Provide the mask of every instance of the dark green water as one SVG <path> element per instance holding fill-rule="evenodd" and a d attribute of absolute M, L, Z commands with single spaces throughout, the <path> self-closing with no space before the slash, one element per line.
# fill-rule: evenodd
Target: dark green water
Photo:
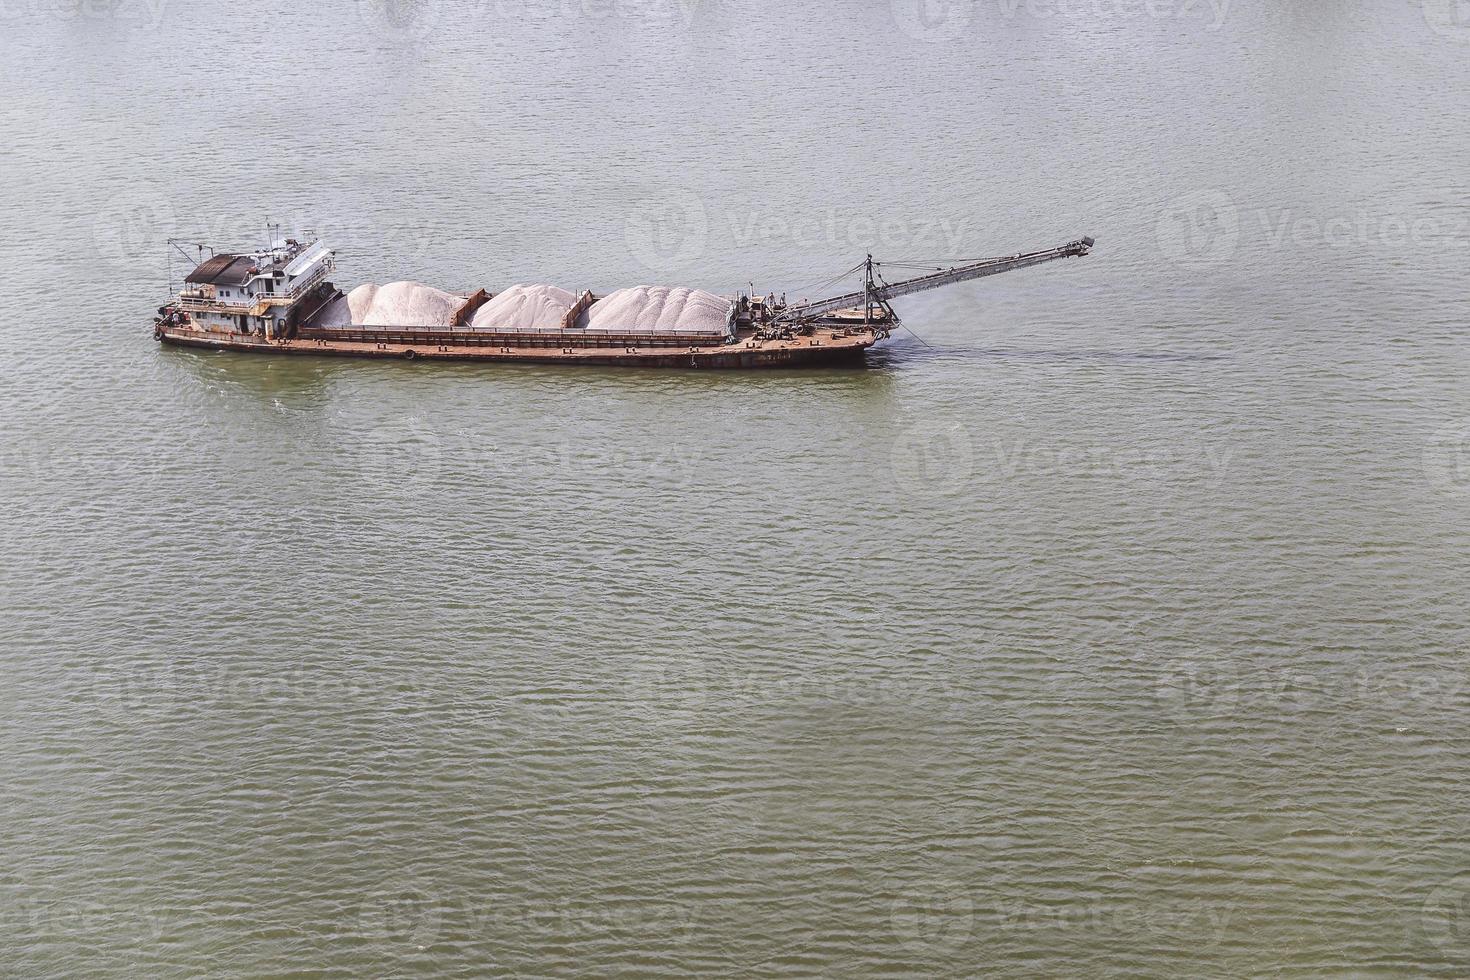
<path fill-rule="evenodd" d="M 1470 33 L 1447 3 L 1008 4 L 649 2 L 244 5 L 0 1 L 0 336 L 5 348 L 0 425 L 0 974 L 19 976 L 933 975 L 938 976 L 1470 974 L 1469 499 L 1465 170 Z M 909 326 L 858 371 L 710 374 L 270 359 L 162 350 L 148 338 L 170 234 L 254 246 L 267 217 L 338 245 L 341 284 L 411 277 L 454 288 L 538 280 L 601 290 L 648 281 L 795 294 L 861 259 L 988 256 L 1098 236 L 1094 256 L 903 300 Z"/>

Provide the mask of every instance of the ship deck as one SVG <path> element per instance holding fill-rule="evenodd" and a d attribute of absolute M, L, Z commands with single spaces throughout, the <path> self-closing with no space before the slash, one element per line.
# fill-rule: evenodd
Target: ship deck
<path fill-rule="evenodd" d="M 617 343 L 599 345 L 600 338 L 582 337 L 576 346 L 551 346 L 528 342 L 510 344 L 488 338 L 480 343 L 457 338 L 416 337 L 400 332 L 382 334 L 380 339 L 363 334 L 360 339 L 301 337 L 290 339 L 267 339 L 259 335 L 198 330 L 182 326 L 159 327 L 154 336 L 161 342 L 190 347 L 257 353 L 453 361 L 473 361 L 611 366 L 678 367 L 702 369 L 740 369 L 794 367 L 857 362 L 882 335 L 874 330 L 819 326 L 809 334 L 783 340 L 760 340 L 749 332 L 741 332 L 735 343 L 680 346 L 650 342 L 645 346 Z"/>

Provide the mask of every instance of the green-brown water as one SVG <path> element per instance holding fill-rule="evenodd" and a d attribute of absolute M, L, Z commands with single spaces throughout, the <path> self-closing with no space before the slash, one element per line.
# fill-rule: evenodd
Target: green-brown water
<path fill-rule="evenodd" d="M 95 5 L 0 0 L 3 406 L 0 416 L 0 974 L 20 976 L 401 975 L 1463 975 L 1470 971 L 1470 743 L 1466 743 L 1470 493 L 1464 111 L 1470 37 L 1447 4 L 1068 4 L 825 2 L 785 10 L 746 3 Z M 646 281 L 793 293 L 861 259 L 994 255 L 1097 235 L 1094 256 L 902 301 L 910 326 L 859 371 L 723 375 L 251 358 L 161 349 L 148 338 L 169 234 L 253 246 L 267 218 L 332 239 L 343 284 L 409 277 L 453 288 L 541 280 L 601 290 Z"/>

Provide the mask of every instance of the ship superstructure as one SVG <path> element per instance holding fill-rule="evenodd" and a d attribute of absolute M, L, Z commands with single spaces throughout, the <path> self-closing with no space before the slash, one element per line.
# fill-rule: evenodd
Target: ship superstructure
<path fill-rule="evenodd" d="M 169 309 L 186 315 L 195 328 L 204 332 L 255 336 L 265 340 L 283 339 L 293 334 L 304 310 L 312 308 L 307 301 L 320 292 L 335 267 L 335 253 L 322 242 L 301 242 L 290 238 L 278 240 L 263 251 L 239 254 L 218 253 L 199 263 L 185 278 L 184 285 L 160 317 Z"/>

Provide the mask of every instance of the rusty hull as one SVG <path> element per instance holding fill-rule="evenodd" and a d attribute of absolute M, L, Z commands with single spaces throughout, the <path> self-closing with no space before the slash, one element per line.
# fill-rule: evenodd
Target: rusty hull
<path fill-rule="evenodd" d="M 879 331 L 840 328 L 816 328 L 809 334 L 785 340 L 760 340 L 743 333 L 735 344 L 696 346 L 589 346 L 563 347 L 530 345 L 506 346 L 490 343 L 438 343 L 431 337 L 424 342 L 407 342 L 401 337 L 386 341 L 301 338 L 278 340 L 251 334 L 202 331 L 178 325 L 156 329 L 154 337 L 163 343 L 200 348 L 267 354 L 287 354 L 428 360 L 642 367 L 674 367 L 704 369 L 748 369 L 798 367 L 862 362 L 865 351 L 883 336 Z"/>

